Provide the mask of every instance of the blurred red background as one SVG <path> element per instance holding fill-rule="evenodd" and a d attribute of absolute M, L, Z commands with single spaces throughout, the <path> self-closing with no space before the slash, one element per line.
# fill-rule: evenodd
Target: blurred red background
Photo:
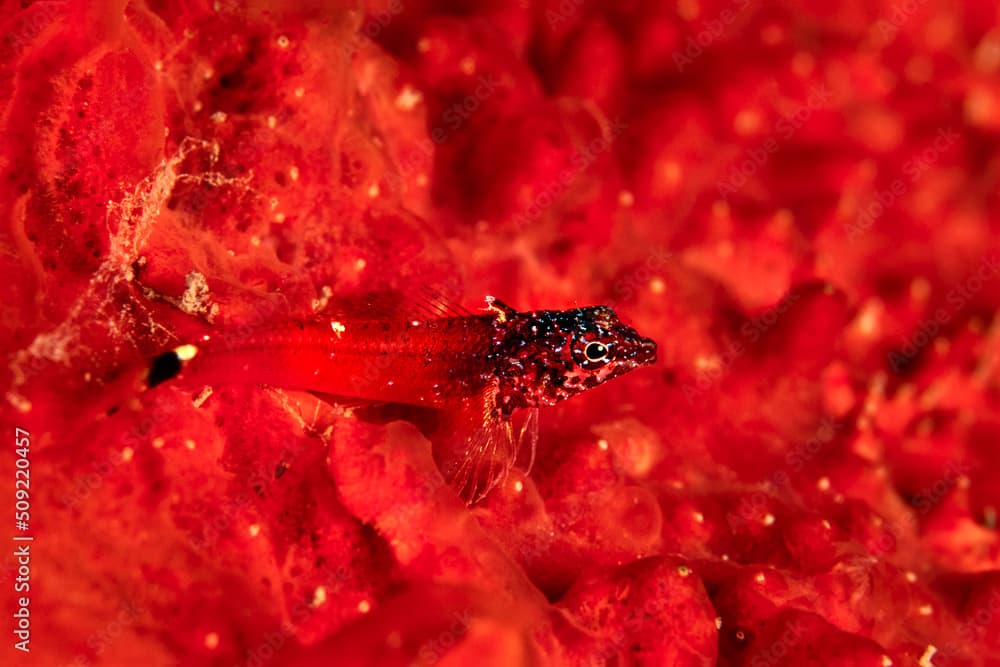
<path fill-rule="evenodd" d="M 1000 13 L 995 2 L 754 0 L 386 2 L 217 2 L 5 2 L 0 15 L 0 241 L 5 451 L 1 471 L 13 529 L 15 425 L 31 432 L 31 654 L 12 648 L 18 560 L 5 549 L 3 664 L 72 665 L 935 665 L 1000 664 L 1000 577 L 997 566 L 1000 243 L 997 232 L 1000 108 Z M 103 418 L 102 400 L 120 370 L 206 331 L 245 331 L 320 311 L 328 299 L 411 285 L 428 285 L 475 309 L 491 293 L 520 309 L 606 304 L 660 346 L 659 362 L 542 413 L 539 462 L 469 509 L 443 484 L 425 439 L 407 422 L 376 426 L 338 416 L 307 394 L 257 387 L 165 388 Z"/>

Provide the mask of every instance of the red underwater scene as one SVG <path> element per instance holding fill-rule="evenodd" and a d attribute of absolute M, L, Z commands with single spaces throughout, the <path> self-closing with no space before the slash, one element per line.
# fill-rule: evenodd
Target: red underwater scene
<path fill-rule="evenodd" d="M 988 0 L 653 0 L 328 0 L 307 2 L 10 0 L 0 8 L 0 418 L 2 665 L 291 667 L 332 666 L 1000 666 L 1000 7 Z"/>

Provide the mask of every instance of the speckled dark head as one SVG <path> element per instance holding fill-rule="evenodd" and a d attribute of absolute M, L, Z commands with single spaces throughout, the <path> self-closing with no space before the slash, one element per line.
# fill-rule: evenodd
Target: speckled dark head
<path fill-rule="evenodd" d="M 496 375 L 500 382 L 499 406 L 508 413 L 516 408 L 549 406 L 635 369 L 655 362 L 657 346 L 653 340 L 641 336 L 632 328 L 622 324 L 613 310 L 605 305 L 561 311 L 539 311 L 520 313 L 494 300 L 490 302 L 497 313 L 494 349 L 490 356 L 496 363 Z"/>

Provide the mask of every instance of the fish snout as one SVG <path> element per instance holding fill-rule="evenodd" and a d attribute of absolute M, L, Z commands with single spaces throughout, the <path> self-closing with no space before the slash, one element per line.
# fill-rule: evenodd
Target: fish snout
<path fill-rule="evenodd" d="M 640 338 L 636 360 L 639 365 L 655 364 L 657 357 L 657 346 L 656 342 L 649 338 Z"/>

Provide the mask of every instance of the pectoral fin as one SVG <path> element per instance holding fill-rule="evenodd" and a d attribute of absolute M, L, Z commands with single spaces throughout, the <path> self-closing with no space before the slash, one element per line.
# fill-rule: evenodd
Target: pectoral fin
<path fill-rule="evenodd" d="M 517 456 L 518 445 L 509 417 L 500 414 L 496 407 L 495 389 L 491 388 L 477 396 L 463 401 L 460 408 L 444 413 L 440 427 L 433 438 L 435 458 L 445 477 L 467 503 L 471 504 L 485 497 L 494 487 L 505 479 Z"/>

